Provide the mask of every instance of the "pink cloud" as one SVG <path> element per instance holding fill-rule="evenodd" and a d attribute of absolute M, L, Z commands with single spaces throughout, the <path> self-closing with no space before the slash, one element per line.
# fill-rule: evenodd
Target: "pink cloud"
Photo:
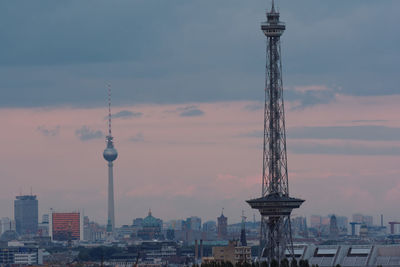
<path fill-rule="evenodd" d="M 326 86 L 327 85 L 311 85 L 307 86 L 295 86 L 294 89 L 296 91 L 304 93 L 308 91 L 326 91 L 331 89 Z"/>

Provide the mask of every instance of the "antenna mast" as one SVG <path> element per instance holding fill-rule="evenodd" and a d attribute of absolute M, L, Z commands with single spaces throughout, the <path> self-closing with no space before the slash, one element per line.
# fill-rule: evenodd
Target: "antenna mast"
<path fill-rule="evenodd" d="M 108 117 L 108 136 L 110 137 L 112 136 L 111 129 L 111 118 L 112 120 L 111 113 L 111 86 L 112 85 L 108 84 L 108 112 L 109 110 Z"/>

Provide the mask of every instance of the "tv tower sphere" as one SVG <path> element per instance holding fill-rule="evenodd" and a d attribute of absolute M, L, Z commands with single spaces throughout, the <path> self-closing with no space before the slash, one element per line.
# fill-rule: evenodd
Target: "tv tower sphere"
<path fill-rule="evenodd" d="M 114 148 L 112 138 L 113 137 L 107 136 L 107 146 L 103 153 L 103 156 L 106 161 L 111 162 L 115 160 L 118 156 L 118 154 L 117 150 Z"/>

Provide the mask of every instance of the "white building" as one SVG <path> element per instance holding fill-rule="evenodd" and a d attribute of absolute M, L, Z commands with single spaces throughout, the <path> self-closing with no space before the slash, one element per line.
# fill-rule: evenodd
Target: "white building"
<path fill-rule="evenodd" d="M 308 261 L 310 265 L 317 265 L 323 267 L 340 265 L 347 267 L 378 266 L 380 265 L 384 267 L 400 267 L 400 245 L 337 245 L 327 246 L 305 245 L 303 246 L 295 246 L 295 254 L 298 261 L 302 259 Z"/>
<path fill-rule="evenodd" d="M 33 265 L 39 265 L 43 264 L 43 251 L 37 247 L 31 246 L 25 246 L 23 243 L 14 241 L 15 242 L 9 242 L 7 247 L 0 248 L 0 265 L 7 264 Z"/>

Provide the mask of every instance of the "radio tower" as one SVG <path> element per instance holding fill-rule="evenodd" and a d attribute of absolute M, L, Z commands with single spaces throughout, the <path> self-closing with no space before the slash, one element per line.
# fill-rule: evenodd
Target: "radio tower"
<path fill-rule="evenodd" d="M 300 206 L 305 200 L 289 197 L 286 143 L 284 108 L 282 78 L 280 38 L 286 28 L 284 23 L 279 20 L 280 15 L 275 9 L 274 0 L 272 0 L 272 8 L 267 14 L 267 21 L 260 26 L 267 39 L 266 62 L 265 102 L 264 117 L 263 169 L 262 186 L 262 193 L 260 198 L 248 200 L 247 203 L 254 209 L 260 210 L 261 218 L 260 241 L 260 257 L 270 262 L 274 259 L 279 262 L 288 255 L 294 258 L 294 252 L 291 234 L 290 215 L 293 209 L 301 207 Z"/>
<path fill-rule="evenodd" d="M 106 142 L 107 146 L 103 153 L 103 157 L 108 163 L 108 214 L 107 227 L 106 229 L 108 233 L 113 233 L 115 228 L 114 202 L 113 176 L 113 161 L 117 158 L 118 154 L 117 151 L 114 147 L 112 134 L 111 129 L 111 87 L 109 84 L 108 89 L 108 134 L 106 137 Z"/>

